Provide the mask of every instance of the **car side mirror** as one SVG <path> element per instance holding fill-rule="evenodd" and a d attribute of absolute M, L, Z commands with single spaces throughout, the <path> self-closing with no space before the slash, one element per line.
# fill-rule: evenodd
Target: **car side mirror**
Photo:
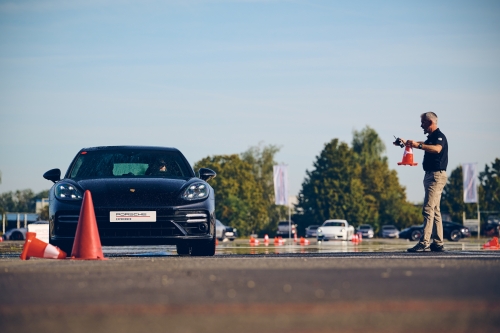
<path fill-rule="evenodd" d="M 199 171 L 199 178 L 205 181 L 208 181 L 216 177 L 216 175 L 215 171 L 212 170 L 207 168 L 200 168 Z"/>
<path fill-rule="evenodd" d="M 55 183 L 60 180 L 61 174 L 61 173 L 60 169 L 51 169 L 43 174 L 43 177 L 46 179 L 51 181 Z"/>

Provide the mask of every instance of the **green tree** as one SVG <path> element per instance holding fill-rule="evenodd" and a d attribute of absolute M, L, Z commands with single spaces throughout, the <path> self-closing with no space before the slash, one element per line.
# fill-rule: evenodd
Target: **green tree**
<path fill-rule="evenodd" d="M 0 208 L 5 212 L 24 212 L 28 213 L 35 212 L 36 204 L 36 199 L 47 198 L 48 196 L 48 190 L 42 191 L 36 194 L 30 189 L 26 189 L 24 190 L 20 190 L 7 192 L 0 194 Z"/>
<path fill-rule="evenodd" d="M 352 223 L 356 223 L 361 221 L 365 221 L 369 213 L 364 198 L 364 187 L 360 179 L 361 172 L 361 168 L 353 151 L 345 142 L 339 142 L 336 138 L 327 143 L 314 163 L 314 169 L 311 171 L 306 171 L 306 178 L 302 185 L 297 206 L 297 211 L 303 215 L 309 222 L 321 223 L 326 220 L 333 218 L 346 219 Z"/>
<path fill-rule="evenodd" d="M 466 218 L 476 218 L 477 214 L 477 204 L 473 203 L 464 203 L 463 190 L 463 177 L 462 166 L 458 166 L 451 172 L 443 191 L 441 202 L 441 212 L 450 215 L 452 221 L 461 223 L 463 219 L 463 214 L 465 211 Z M 478 195 L 481 207 L 484 202 L 484 188 L 480 183 L 478 191 Z"/>
<path fill-rule="evenodd" d="M 275 155 L 279 152 L 280 147 L 273 145 L 264 146 L 261 142 L 258 146 L 251 147 L 246 151 L 241 154 L 242 160 L 248 163 L 252 166 L 252 172 L 257 183 L 259 183 L 262 189 L 262 193 L 265 204 L 268 217 L 268 221 L 261 231 L 269 233 L 276 231 L 278 221 L 288 215 L 286 206 L 276 206 L 275 203 L 273 173 L 273 168 L 277 163 L 275 160 Z"/>
<path fill-rule="evenodd" d="M 237 154 L 232 155 L 216 155 L 211 157 L 207 157 L 195 163 L 195 169 L 202 167 L 213 169 L 217 173 L 217 177 L 209 182 L 215 191 L 215 196 L 216 216 L 222 223 L 231 225 L 233 227 L 237 228 L 241 235 L 248 235 L 252 232 L 257 232 L 265 226 L 268 220 L 266 205 L 263 196 L 263 190 L 261 185 L 254 177 L 252 165 L 247 162 L 242 160 Z"/>
<path fill-rule="evenodd" d="M 496 158 L 494 162 L 491 163 L 491 167 L 486 165 L 484 171 L 480 173 L 479 178 L 480 179 L 483 191 L 484 191 L 483 198 L 480 197 L 481 210 L 485 211 L 496 212 L 500 212 L 500 159 Z"/>

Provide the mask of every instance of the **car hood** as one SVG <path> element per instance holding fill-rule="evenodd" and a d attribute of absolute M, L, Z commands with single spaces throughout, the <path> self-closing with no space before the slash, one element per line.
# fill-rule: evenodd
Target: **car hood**
<path fill-rule="evenodd" d="M 330 226 L 322 227 L 324 226 L 320 227 L 323 232 L 328 231 L 339 231 L 343 229 L 347 229 L 347 227 Z"/>
<path fill-rule="evenodd" d="M 181 191 L 187 184 L 193 182 L 180 179 L 151 179 L 147 178 L 135 179 L 126 178 L 122 179 L 103 179 L 81 180 L 76 182 L 83 191 L 90 190 L 92 197 L 95 206 L 106 207 L 137 207 L 156 206 L 171 205 L 180 200 Z"/>

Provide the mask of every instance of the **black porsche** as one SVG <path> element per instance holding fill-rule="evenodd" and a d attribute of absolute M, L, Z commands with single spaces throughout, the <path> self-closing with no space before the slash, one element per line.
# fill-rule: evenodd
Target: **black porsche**
<path fill-rule="evenodd" d="M 458 241 L 465 237 L 469 237 L 470 233 L 469 229 L 460 224 L 454 222 L 448 221 L 443 221 L 443 237 L 451 241 Z M 423 234 L 423 225 L 419 225 L 417 226 L 412 226 L 403 230 L 399 234 L 399 238 L 408 239 L 412 241 L 416 241 L 420 239 Z"/>
<path fill-rule="evenodd" d="M 215 212 L 214 190 L 207 182 L 216 176 L 216 172 L 202 167 L 197 178 L 192 168 L 182 153 L 174 148 L 135 146 L 108 146 L 81 149 L 71 163 L 63 179 L 59 169 L 48 170 L 43 176 L 55 183 L 49 191 L 49 223 L 50 243 L 59 247 L 67 253 L 71 253 L 84 192 L 88 189 L 92 195 L 101 244 L 109 246 L 116 245 L 176 245 L 178 255 L 212 256 L 215 252 Z"/>

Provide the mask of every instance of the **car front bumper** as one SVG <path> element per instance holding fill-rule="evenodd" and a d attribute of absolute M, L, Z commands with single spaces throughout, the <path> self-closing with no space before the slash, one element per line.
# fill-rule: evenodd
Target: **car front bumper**
<path fill-rule="evenodd" d="M 105 246 L 119 245 L 173 245 L 190 241 L 194 242 L 212 240 L 215 234 L 215 218 L 213 201 L 206 200 L 201 202 L 182 206 L 168 207 L 115 207 L 111 208 L 95 207 L 95 215 L 101 244 Z M 72 242 L 75 236 L 79 217 L 81 203 L 74 203 L 68 204 L 64 202 L 55 201 L 49 209 L 49 226 L 50 242 L 55 244 Z M 110 222 L 110 211 L 152 211 L 156 211 L 156 222 Z M 205 214 L 204 218 L 192 218 L 187 214 Z"/>

